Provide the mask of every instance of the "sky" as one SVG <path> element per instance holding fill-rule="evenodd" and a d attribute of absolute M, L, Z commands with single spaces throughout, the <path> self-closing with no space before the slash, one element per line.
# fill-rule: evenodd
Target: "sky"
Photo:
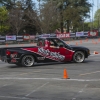
<path fill-rule="evenodd" d="M 94 17 L 95 13 L 100 7 L 99 8 L 100 4 L 100 0 L 88 0 L 92 5 L 93 3 L 93 7 L 91 7 L 90 13 L 91 19 Z"/>

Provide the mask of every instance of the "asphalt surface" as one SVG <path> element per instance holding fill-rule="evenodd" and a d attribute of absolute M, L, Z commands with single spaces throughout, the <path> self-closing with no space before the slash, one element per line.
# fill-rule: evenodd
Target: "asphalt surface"
<path fill-rule="evenodd" d="M 76 45 L 88 47 L 91 51 L 91 54 L 88 59 L 86 59 L 84 63 L 59 63 L 39 64 L 35 64 L 35 66 L 33 67 L 27 67 L 17 66 L 12 64 L 8 64 L 0 61 L 0 100 L 100 100 L 100 43 L 99 39 L 90 39 L 92 40 L 88 40 L 80 41 L 81 40 L 68 42 L 70 45 Z M 4 45 L 0 46 L 0 47 L 23 46 L 36 45 L 34 44 L 27 44 L 21 45 L 23 44 L 20 44 L 16 45 Z M 69 79 L 63 79 L 64 68 L 65 70 L 66 68 L 67 74 Z M 98 52 L 98 54 L 94 54 L 94 50 Z"/>

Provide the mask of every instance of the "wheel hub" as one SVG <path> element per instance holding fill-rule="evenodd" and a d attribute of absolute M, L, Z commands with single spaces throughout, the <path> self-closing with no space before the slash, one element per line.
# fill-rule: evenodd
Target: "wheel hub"
<path fill-rule="evenodd" d="M 34 58 L 30 55 L 26 55 L 23 59 L 23 64 L 26 66 L 32 66 L 34 63 Z"/>
<path fill-rule="evenodd" d="M 81 60 L 82 59 L 81 55 L 78 55 L 77 58 L 77 60 Z"/>
<path fill-rule="evenodd" d="M 84 60 L 84 54 L 81 52 L 76 52 L 74 58 L 76 63 L 77 62 L 83 62 Z"/>

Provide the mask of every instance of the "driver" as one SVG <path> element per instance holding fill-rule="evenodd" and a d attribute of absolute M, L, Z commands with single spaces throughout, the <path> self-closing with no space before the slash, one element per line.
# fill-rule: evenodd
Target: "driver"
<path fill-rule="evenodd" d="M 50 47 L 57 48 L 58 45 L 57 44 L 55 41 L 50 40 Z"/>

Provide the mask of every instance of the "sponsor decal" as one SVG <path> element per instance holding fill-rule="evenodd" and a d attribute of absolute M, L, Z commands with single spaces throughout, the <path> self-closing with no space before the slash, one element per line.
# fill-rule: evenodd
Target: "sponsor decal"
<path fill-rule="evenodd" d="M 48 50 L 46 50 L 42 48 L 38 48 L 38 53 L 39 53 L 45 56 L 45 57 L 49 56 L 53 58 L 58 59 L 62 61 L 65 59 L 65 56 L 64 56 L 60 54 L 58 53 L 60 52 L 52 52 L 47 49 Z"/>
<path fill-rule="evenodd" d="M 76 37 L 79 37 L 84 36 L 84 32 L 76 32 Z"/>
<path fill-rule="evenodd" d="M 96 36 L 96 32 L 90 32 L 91 37 L 92 36 Z"/>
<path fill-rule="evenodd" d="M 14 63 L 17 62 L 16 59 L 15 60 L 14 58 L 10 61 Z"/>
<path fill-rule="evenodd" d="M 17 54 L 11 54 L 11 56 L 10 54 L 11 58 L 16 58 L 17 56 Z"/>
<path fill-rule="evenodd" d="M 35 35 L 30 35 L 30 40 L 31 40 L 35 39 Z"/>
<path fill-rule="evenodd" d="M 61 34 L 56 34 L 57 36 L 57 38 L 69 38 L 70 36 L 70 34 L 68 33 L 65 33 Z"/>
<path fill-rule="evenodd" d="M 23 37 L 24 40 L 29 40 L 30 39 L 30 35 L 29 34 L 25 34 Z"/>
<path fill-rule="evenodd" d="M 94 30 L 95 31 L 90 31 L 88 32 L 88 36 L 98 36 L 98 31 Z"/>
<path fill-rule="evenodd" d="M 46 58 L 44 57 L 37 57 L 38 60 L 44 60 Z"/>
<path fill-rule="evenodd" d="M 13 36 L 6 36 L 6 41 L 11 41 L 16 40 L 16 35 L 11 35 Z"/>

